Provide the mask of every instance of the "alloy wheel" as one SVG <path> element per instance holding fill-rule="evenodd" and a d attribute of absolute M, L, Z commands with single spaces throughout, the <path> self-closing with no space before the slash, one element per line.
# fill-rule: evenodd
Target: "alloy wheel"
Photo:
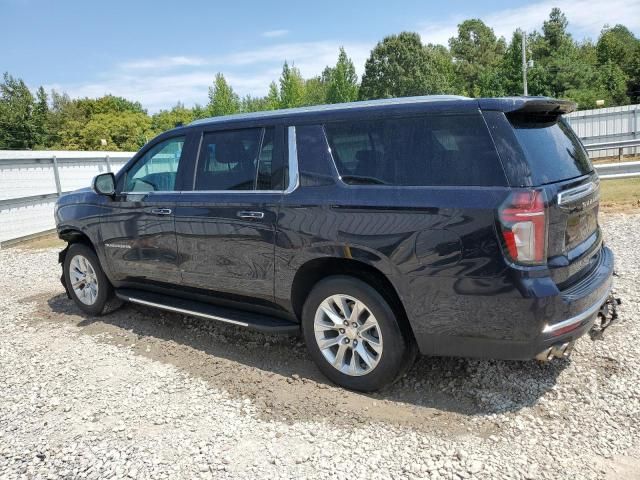
<path fill-rule="evenodd" d="M 383 343 L 380 326 L 370 309 L 361 301 L 353 297 L 342 294 L 335 294 L 325 299 L 317 308 L 314 321 L 314 329 L 316 342 L 325 359 L 340 372 L 350 376 L 360 376 L 368 374 L 377 367 L 383 352 Z"/>
<path fill-rule="evenodd" d="M 76 296 L 84 305 L 94 305 L 98 296 L 99 287 L 96 272 L 88 259 L 82 255 L 75 255 L 71 260 L 69 266 L 69 271 L 70 285 Z"/>

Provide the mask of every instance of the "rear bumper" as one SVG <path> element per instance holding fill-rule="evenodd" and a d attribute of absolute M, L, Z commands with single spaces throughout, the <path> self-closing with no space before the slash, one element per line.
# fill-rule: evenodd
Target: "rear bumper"
<path fill-rule="evenodd" d="M 596 266 L 587 276 L 566 290 L 544 297 L 522 298 L 518 300 L 510 299 L 504 302 L 501 309 L 494 308 L 495 317 L 483 316 L 477 318 L 477 332 L 488 333 L 497 324 L 501 324 L 502 328 L 491 335 L 461 335 L 457 332 L 452 332 L 448 335 L 417 334 L 416 339 L 423 354 L 518 360 L 527 360 L 537 358 L 543 352 L 555 346 L 572 343 L 590 330 L 594 323 L 601 307 L 611 292 L 614 263 L 614 256 L 609 248 L 602 246 Z M 475 297 L 479 311 L 482 304 L 494 299 L 486 299 Z M 514 330 L 519 332 L 518 336 L 513 335 Z M 511 324 L 511 332 L 507 326 Z"/>

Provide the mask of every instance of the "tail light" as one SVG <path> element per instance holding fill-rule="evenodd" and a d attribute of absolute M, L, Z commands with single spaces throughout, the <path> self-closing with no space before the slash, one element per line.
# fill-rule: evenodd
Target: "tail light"
<path fill-rule="evenodd" d="M 505 250 L 507 255 L 511 261 L 521 264 L 533 265 L 546 263 L 547 223 L 547 218 L 543 191 L 535 190 L 518 190 L 511 194 L 499 209 L 499 216 Z"/>

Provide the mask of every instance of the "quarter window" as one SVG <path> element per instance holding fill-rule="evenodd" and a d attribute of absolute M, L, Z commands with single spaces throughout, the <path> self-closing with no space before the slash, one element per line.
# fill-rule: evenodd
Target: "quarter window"
<path fill-rule="evenodd" d="M 368 184 L 422 186 L 505 186 L 506 180 L 500 162 L 482 117 L 478 115 L 445 115 L 333 123 L 325 125 L 325 130 L 337 168 L 343 181 L 349 184 Z"/>
<path fill-rule="evenodd" d="M 182 155 L 185 137 L 177 137 L 166 140 L 153 147 L 139 160 L 135 164 L 126 174 L 125 192 L 132 192 L 174 191 L 179 163 Z"/>

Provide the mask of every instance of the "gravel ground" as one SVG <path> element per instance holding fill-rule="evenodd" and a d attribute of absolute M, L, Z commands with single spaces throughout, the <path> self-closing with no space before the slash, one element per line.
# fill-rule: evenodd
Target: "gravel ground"
<path fill-rule="evenodd" d="M 601 340 L 581 339 L 571 359 L 552 363 L 485 361 L 422 357 L 402 381 L 374 395 L 362 395 L 335 388 L 319 375 L 297 338 L 271 337 L 181 316 L 129 305 L 103 318 L 84 317 L 62 293 L 55 249 L 0 250 L 0 478 L 340 478 L 525 479 L 550 478 L 640 478 L 640 305 L 637 295 L 640 278 L 640 215 L 614 214 L 605 218 L 605 236 L 617 255 L 616 291 L 623 300 L 620 323 L 610 328 Z"/>

